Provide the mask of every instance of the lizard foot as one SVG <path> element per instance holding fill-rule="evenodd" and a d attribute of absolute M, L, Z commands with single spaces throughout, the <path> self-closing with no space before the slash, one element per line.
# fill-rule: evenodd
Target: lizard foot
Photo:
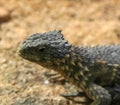
<path fill-rule="evenodd" d="M 86 94 L 84 92 L 75 92 L 70 94 L 60 94 L 60 96 L 61 96 L 76 103 L 80 103 L 80 104 L 88 104 L 91 103 L 92 101 L 87 98 L 86 98 L 87 97 Z M 84 97 L 84 100 L 81 100 L 82 97 Z M 81 101 L 80 100 L 81 100 Z"/>

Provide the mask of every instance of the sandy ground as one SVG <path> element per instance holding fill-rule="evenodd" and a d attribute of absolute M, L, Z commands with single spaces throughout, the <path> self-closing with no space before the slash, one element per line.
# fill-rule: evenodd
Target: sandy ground
<path fill-rule="evenodd" d="M 49 70 L 20 58 L 16 52 L 19 44 L 22 41 L 28 36 L 34 33 L 39 33 L 48 31 L 53 30 L 57 30 L 61 29 L 63 33 L 65 38 L 72 44 L 81 46 L 86 45 L 98 45 L 115 44 L 119 43 L 120 39 L 120 0 L 62 0 L 4 0 L 0 0 L 0 105 L 78 105 L 70 101 L 64 99 L 58 95 L 65 92 L 68 90 L 66 86 L 58 83 L 47 83 L 48 80 L 44 74 Z"/>

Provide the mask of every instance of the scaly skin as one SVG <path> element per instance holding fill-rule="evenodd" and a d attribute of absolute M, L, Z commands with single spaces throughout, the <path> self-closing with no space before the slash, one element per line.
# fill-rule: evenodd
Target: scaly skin
<path fill-rule="evenodd" d="M 20 45 L 18 50 L 19 54 L 19 55 L 28 60 L 36 63 L 39 64 L 44 67 L 55 70 L 56 71 L 62 75 L 66 80 L 70 82 L 77 87 L 82 89 L 91 100 L 92 98 L 93 102 L 89 105 L 110 105 L 111 101 L 112 101 L 112 97 L 108 90 L 104 87 L 114 87 L 116 83 L 117 84 L 120 84 L 120 45 L 103 46 L 87 47 L 76 47 L 69 44 L 63 37 L 61 33 L 61 31 L 52 31 L 47 33 L 39 34 L 35 34 L 29 37 Z"/>

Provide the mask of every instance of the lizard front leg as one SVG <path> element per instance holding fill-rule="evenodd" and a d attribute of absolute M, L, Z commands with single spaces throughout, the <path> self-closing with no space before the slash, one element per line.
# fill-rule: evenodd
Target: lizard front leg
<path fill-rule="evenodd" d="M 89 98 L 90 98 L 94 101 L 89 105 L 110 105 L 112 98 L 111 100 L 111 96 L 107 90 L 100 86 L 95 84 L 90 84 L 85 90 L 85 91 Z"/>

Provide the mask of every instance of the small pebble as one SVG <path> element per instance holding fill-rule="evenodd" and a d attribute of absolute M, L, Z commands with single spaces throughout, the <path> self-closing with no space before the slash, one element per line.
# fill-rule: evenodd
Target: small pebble
<path fill-rule="evenodd" d="M 0 22 L 4 22 L 9 20 L 11 16 L 10 15 L 11 12 L 7 9 L 3 7 L 0 7 Z"/>
<path fill-rule="evenodd" d="M 50 81 L 46 80 L 44 82 L 46 85 L 50 83 L 48 82 Z"/>
<path fill-rule="evenodd" d="M 0 61 L 1 64 L 7 63 L 7 59 L 3 58 L 1 58 Z"/>

